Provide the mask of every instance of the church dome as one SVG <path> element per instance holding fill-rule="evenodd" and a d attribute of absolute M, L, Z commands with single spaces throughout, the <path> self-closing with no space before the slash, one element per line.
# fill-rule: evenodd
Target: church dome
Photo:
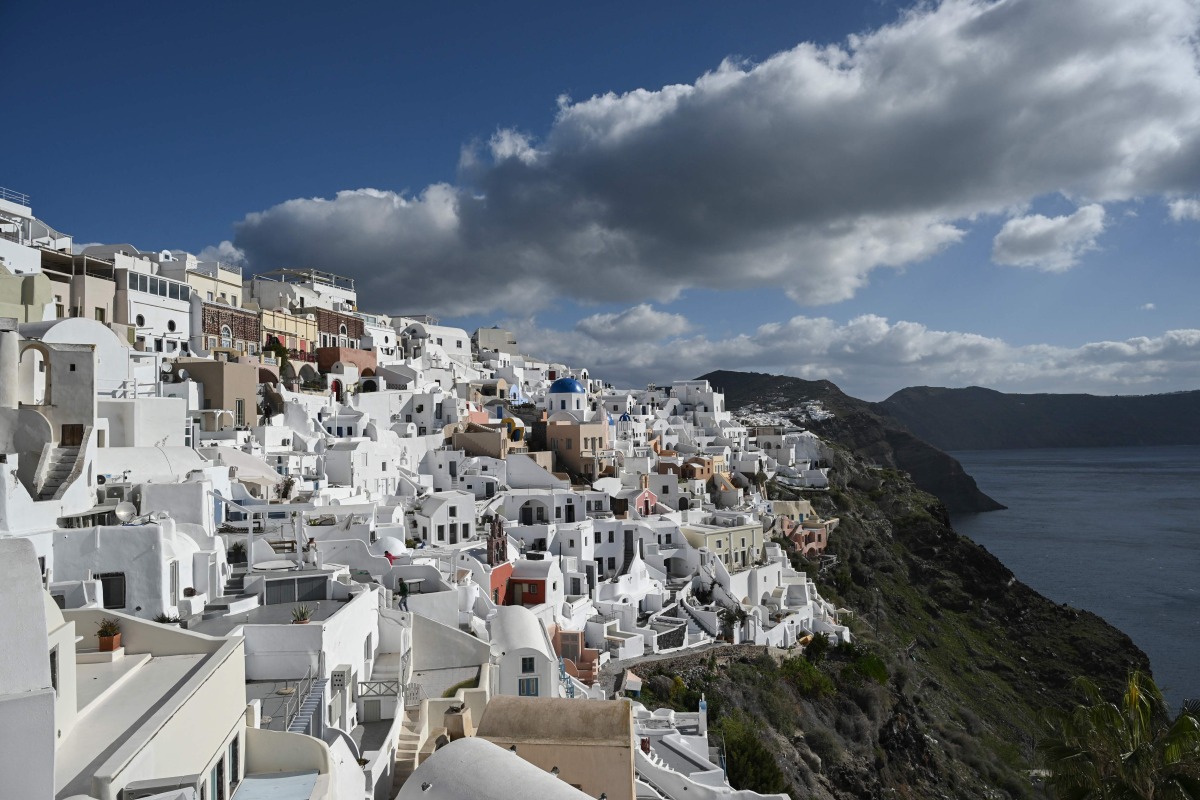
<path fill-rule="evenodd" d="M 586 390 L 581 383 L 570 377 L 565 377 L 557 380 L 549 387 L 549 394 L 587 394 Z"/>

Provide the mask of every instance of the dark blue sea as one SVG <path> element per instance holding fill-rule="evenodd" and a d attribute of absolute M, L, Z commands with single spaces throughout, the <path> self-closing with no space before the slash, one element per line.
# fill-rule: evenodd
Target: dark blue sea
<path fill-rule="evenodd" d="M 1186 697 L 1200 697 L 1200 446 L 1056 449 L 953 452 L 984 492 L 1009 507 L 1004 511 L 954 516 L 953 526 L 1000 558 L 1021 580 L 1050 599 L 1094 612 L 1128 634 L 1149 657 L 1154 675 L 1174 711 Z"/>

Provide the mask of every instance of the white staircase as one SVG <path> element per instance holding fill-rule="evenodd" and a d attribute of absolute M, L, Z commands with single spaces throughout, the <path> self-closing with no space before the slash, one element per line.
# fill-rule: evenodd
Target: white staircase
<path fill-rule="evenodd" d="M 42 500 L 53 499 L 61 486 L 71 475 L 78 459 L 80 447 L 58 447 L 50 449 L 45 458 L 45 466 L 38 492 L 37 499 Z"/>

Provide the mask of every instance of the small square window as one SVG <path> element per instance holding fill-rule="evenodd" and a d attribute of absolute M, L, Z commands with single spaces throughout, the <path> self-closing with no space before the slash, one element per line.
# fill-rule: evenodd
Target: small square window
<path fill-rule="evenodd" d="M 76 371 L 76 364 L 72 363 L 69 366 L 69 371 L 73 372 Z"/>
<path fill-rule="evenodd" d="M 534 657 L 522 657 L 521 662 L 521 672 L 527 674 L 535 672 L 536 670 Z"/>

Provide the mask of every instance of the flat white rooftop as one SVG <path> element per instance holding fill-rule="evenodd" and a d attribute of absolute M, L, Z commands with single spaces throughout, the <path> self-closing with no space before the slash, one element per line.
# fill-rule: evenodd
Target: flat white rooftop
<path fill-rule="evenodd" d="M 82 714 L 58 748 L 56 757 L 55 780 L 56 797 L 63 798 L 78 794 L 90 794 L 92 778 L 108 758 L 176 692 L 177 688 L 197 670 L 209 655 L 204 653 L 156 657 L 140 660 L 132 670 L 121 667 L 122 661 L 97 664 L 80 663 L 77 667 L 77 688 Z M 91 697 L 91 702 L 83 709 L 84 697 Z"/>
<path fill-rule="evenodd" d="M 230 800 L 308 800 L 311 796 L 318 777 L 316 770 L 309 772 L 300 772 L 247 775 L 239 785 Z"/>

